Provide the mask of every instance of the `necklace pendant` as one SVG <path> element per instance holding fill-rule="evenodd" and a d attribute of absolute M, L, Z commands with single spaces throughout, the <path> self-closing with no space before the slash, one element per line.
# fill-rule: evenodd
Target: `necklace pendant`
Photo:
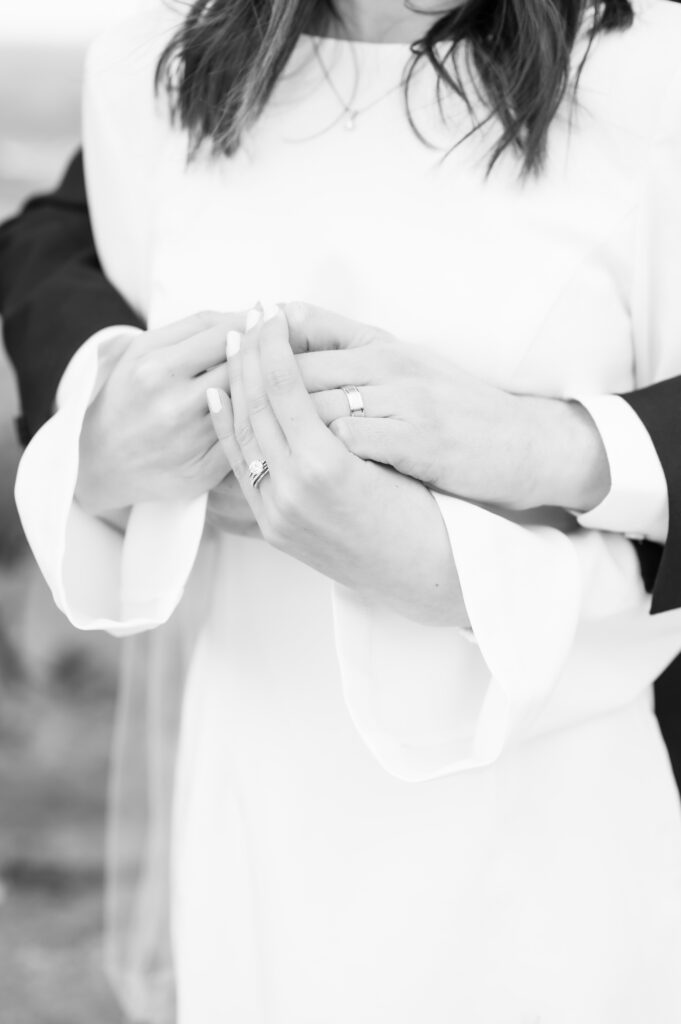
<path fill-rule="evenodd" d="M 344 122 L 344 127 L 346 131 L 352 131 L 355 129 L 355 125 L 357 116 L 357 112 L 353 110 L 347 110 L 346 114 L 347 114 L 346 118 Z"/>

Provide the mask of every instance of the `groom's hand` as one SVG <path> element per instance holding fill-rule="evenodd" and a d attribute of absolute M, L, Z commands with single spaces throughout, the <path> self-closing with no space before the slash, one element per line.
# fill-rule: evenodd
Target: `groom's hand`
<path fill-rule="evenodd" d="M 94 514 L 127 507 L 142 501 L 192 498 L 215 487 L 229 471 L 221 446 L 217 444 L 205 401 L 206 387 L 227 388 L 228 378 L 225 356 L 225 337 L 227 329 L 243 329 L 243 315 L 202 312 L 176 323 L 138 335 L 116 347 L 116 358 L 108 377 L 86 413 L 80 440 L 80 462 L 76 496 L 80 504 Z"/>
<path fill-rule="evenodd" d="M 477 502 L 517 511 L 548 505 L 583 511 L 596 505 L 608 494 L 610 479 L 607 457 L 599 432 L 586 410 L 576 402 L 511 393 L 464 372 L 451 361 L 426 348 L 396 339 L 386 332 L 303 303 L 291 303 L 284 307 L 289 324 L 290 339 L 306 386 L 322 419 L 352 453 L 366 460 L 383 463 L 438 490 Z M 364 415 L 351 416 L 348 398 L 341 388 L 350 385 L 358 387 L 364 404 Z"/>

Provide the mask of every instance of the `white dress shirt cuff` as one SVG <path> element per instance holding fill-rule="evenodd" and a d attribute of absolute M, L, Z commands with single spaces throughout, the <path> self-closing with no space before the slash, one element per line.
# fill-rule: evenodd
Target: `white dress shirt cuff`
<path fill-rule="evenodd" d="M 605 499 L 593 509 L 579 516 L 578 521 L 584 528 L 620 533 L 636 540 L 647 539 L 662 543 L 666 542 L 669 519 L 668 496 L 664 472 L 651 438 L 641 420 L 625 400 L 615 395 L 599 395 L 589 397 L 577 396 L 576 400 L 586 408 L 597 426 L 605 447 L 611 473 L 611 488 Z"/>

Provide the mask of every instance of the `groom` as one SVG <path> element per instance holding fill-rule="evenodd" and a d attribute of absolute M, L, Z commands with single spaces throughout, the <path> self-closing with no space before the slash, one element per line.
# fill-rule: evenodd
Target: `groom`
<path fill-rule="evenodd" d="M 71 357 L 85 340 L 104 328 L 144 328 L 140 318 L 104 276 L 96 255 L 87 207 L 81 154 L 76 154 L 60 187 L 53 193 L 32 199 L 18 216 L 0 227 L 0 312 L 4 319 L 5 343 L 17 374 L 23 412 L 18 421 L 19 437 L 24 445 L 51 415 L 58 383 Z M 623 396 L 651 438 L 666 477 L 669 506 L 669 533 L 664 548 L 646 541 L 635 541 L 645 582 L 652 595 L 652 614 L 681 607 L 681 377 Z M 656 708 L 677 778 L 681 787 L 681 657 L 671 665 L 656 685 Z"/>

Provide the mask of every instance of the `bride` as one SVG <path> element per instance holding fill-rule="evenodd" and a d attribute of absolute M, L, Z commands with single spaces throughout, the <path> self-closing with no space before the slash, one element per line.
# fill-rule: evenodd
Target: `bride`
<path fill-rule="evenodd" d="M 91 51 L 86 74 L 84 136 L 89 200 L 99 252 L 107 274 L 150 324 L 149 332 L 107 349 L 105 339 L 82 350 L 62 382 L 59 410 L 23 455 L 16 494 L 29 539 L 59 605 L 77 626 L 125 635 L 162 625 L 179 605 L 197 555 L 209 558 L 200 628 L 186 680 L 173 815 L 172 929 L 181 1024 L 228 1021 L 280 1024 L 532 1024 L 673 1024 L 681 1018 L 681 820 L 674 783 L 651 705 L 652 681 L 678 651 L 681 615 L 651 616 L 632 547 L 626 538 L 552 513 L 546 505 L 589 511 L 608 493 L 607 467 L 588 427 L 589 396 L 626 390 L 681 372 L 681 298 L 675 277 L 681 251 L 680 12 L 663 0 L 510 0 L 421 5 L 359 0 L 195 0 L 182 15 L 159 9 L 100 39 Z M 143 445 L 130 424 L 153 412 L 159 393 L 176 408 L 177 432 Z M 150 468 L 195 443 L 201 451 L 173 475 Z M 218 491 L 221 529 L 216 543 L 204 533 L 209 492 Z M 101 430 L 102 396 L 116 379 L 123 400 Z"/>

